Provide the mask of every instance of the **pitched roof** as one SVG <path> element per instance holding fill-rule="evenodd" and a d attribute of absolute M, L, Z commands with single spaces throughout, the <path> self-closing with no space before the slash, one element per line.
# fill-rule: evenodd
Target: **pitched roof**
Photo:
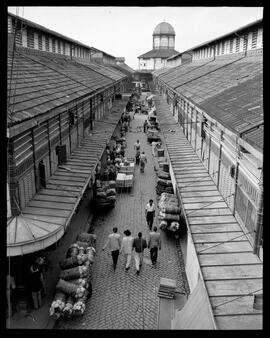
<path fill-rule="evenodd" d="M 177 66 L 157 76 L 170 87 L 186 97 L 212 117 L 234 132 L 239 134 L 253 127 L 263 123 L 263 58 L 261 54 L 244 57 L 230 58 L 222 58 L 209 62 L 194 62 Z M 251 131 L 245 134 L 244 138 L 259 150 L 262 151 L 263 137 L 263 126 L 259 128 Z"/>
<path fill-rule="evenodd" d="M 135 71 L 134 69 L 129 66 L 125 63 L 120 63 L 115 65 L 117 66 L 115 67 L 118 67 L 123 70 L 125 70 L 129 73 L 133 74 Z"/>
<path fill-rule="evenodd" d="M 115 70 L 114 68 L 107 66 L 94 62 L 89 62 L 88 60 L 76 58 L 76 60 L 75 61 L 99 73 L 100 73 L 105 76 L 116 81 L 117 81 L 122 78 L 125 77 L 125 74 L 121 73 L 120 72 Z"/>
<path fill-rule="evenodd" d="M 179 52 L 173 49 L 153 49 L 148 52 L 137 57 L 140 58 L 168 58 L 174 55 L 179 53 Z"/>
<path fill-rule="evenodd" d="M 83 65 L 67 57 L 62 56 L 56 54 L 40 52 L 21 47 L 16 47 L 16 51 L 14 51 L 13 68 L 12 78 L 10 80 L 12 61 L 12 51 L 8 50 L 8 69 L 7 76 L 9 103 L 8 107 L 9 113 L 9 126 L 27 119 L 35 117 L 61 105 L 70 102 L 94 91 L 111 85 L 116 81 Z"/>

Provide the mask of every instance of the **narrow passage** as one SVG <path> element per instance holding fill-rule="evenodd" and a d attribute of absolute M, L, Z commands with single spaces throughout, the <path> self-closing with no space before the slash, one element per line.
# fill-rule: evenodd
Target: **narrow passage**
<path fill-rule="evenodd" d="M 152 268 L 148 248 L 144 252 L 144 263 L 139 276 L 136 275 L 134 258 L 132 255 L 131 267 L 129 271 L 125 272 L 124 257 L 120 254 L 116 270 L 114 272 L 111 256 L 107 250 L 102 251 L 102 247 L 113 227 L 118 227 L 118 232 L 123 236 L 124 229 L 129 229 L 134 238 L 140 230 L 144 238 L 148 239 L 149 230 L 147 228 L 144 211 L 146 203 L 152 198 L 157 208 L 155 187 L 156 183 L 156 175 L 154 169 L 154 162 L 151 151 L 151 146 L 147 141 L 146 133 L 136 131 L 137 124 L 142 126 L 147 115 L 136 115 L 131 123 L 132 130 L 126 134 L 127 147 L 126 152 L 126 157 L 135 157 L 134 143 L 139 139 L 141 144 L 141 151 L 145 151 L 148 160 L 144 173 L 140 173 L 139 166 L 136 167 L 134 185 L 130 192 L 120 192 L 117 196 L 116 207 L 95 217 L 93 224 L 94 232 L 97 236 L 96 258 L 92 269 L 93 273 L 92 279 L 93 293 L 87 303 L 84 315 L 80 318 L 62 320 L 56 327 L 60 329 L 157 329 L 158 313 L 158 298 L 157 293 L 160 277 L 172 278 L 177 280 L 177 292 L 185 293 L 185 281 L 184 265 L 181 250 L 177 249 L 176 241 L 161 230 L 162 248 L 158 255 L 157 268 Z M 154 224 L 158 225 L 157 215 Z"/>

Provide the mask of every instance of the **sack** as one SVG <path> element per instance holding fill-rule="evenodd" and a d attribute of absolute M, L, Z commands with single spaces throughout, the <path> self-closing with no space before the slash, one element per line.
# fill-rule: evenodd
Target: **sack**
<path fill-rule="evenodd" d="M 165 208 L 163 208 L 163 209 L 165 213 L 174 214 L 180 214 L 181 208 L 178 206 L 174 204 L 166 204 Z"/>
<path fill-rule="evenodd" d="M 159 170 L 158 173 L 158 177 L 165 180 L 170 180 L 170 176 L 169 173 L 161 170 Z"/>
<path fill-rule="evenodd" d="M 84 232 L 83 232 L 79 234 L 78 233 L 77 240 L 79 241 L 86 242 L 91 246 L 96 243 L 97 235 L 90 233 L 92 234 Z"/>
<path fill-rule="evenodd" d="M 172 221 L 168 229 L 171 231 L 175 231 L 179 230 L 180 225 L 179 222 L 177 222 L 173 221 L 173 223 Z"/>
<path fill-rule="evenodd" d="M 59 262 L 59 264 L 62 270 L 72 268 L 83 264 L 88 258 L 86 255 L 79 255 L 64 259 L 63 260 Z"/>
<path fill-rule="evenodd" d="M 111 196 L 115 196 L 116 194 L 116 190 L 113 188 L 109 188 L 111 189 L 108 189 L 106 193 L 107 197 Z"/>
<path fill-rule="evenodd" d="M 67 298 L 65 293 L 61 291 L 56 291 L 55 295 L 50 307 L 49 313 L 54 319 L 58 319 L 60 316 L 65 306 L 66 302 L 66 298 Z"/>
<path fill-rule="evenodd" d="M 73 279 L 85 277 L 89 275 L 89 269 L 88 269 L 84 266 L 78 266 L 73 268 L 62 270 L 60 273 L 59 278 L 63 279 L 67 281 Z"/>
<path fill-rule="evenodd" d="M 71 245 L 68 250 L 66 256 L 66 258 L 77 256 L 79 253 L 79 245 L 74 243 L 74 244 Z"/>
<path fill-rule="evenodd" d="M 86 253 L 88 258 L 91 263 L 95 262 L 94 261 L 94 259 L 96 252 L 96 251 L 93 247 L 89 247 L 86 249 Z"/>
<path fill-rule="evenodd" d="M 84 287 L 75 285 L 75 284 L 70 283 L 60 278 L 56 286 L 56 290 L 62 291 L 63 292 L 68 295 L 72 296 L 76 298 L 82 297 L 84 294 L 86 289 Z"/>
<path fill-rule="evenodd" d="M 85 249 L 89 246 L 88 242 L 79 241 L 75 242 L 80 246 L 78 247 L 83 247 Z"/>
<path fill-rule="evenodd" d="M 67 318 L 71 318 L 73 311 L 73 307 L 75 300 L 73 296 L 68 296 L 68 298 L 67 298 L 65 306 L 62 312 L 63 317 Z"/>
<path fill-rule="evenodd" d="M 114 188 L 115 190 L 116 186 L 116 181 L 114 180 L 110 180 L 109 182 L 109 186 L 110 188 Z"/>
<path fill-rule="evenodd" d="M 101 192 L 97 192 L 96 195 L 97 198 L 102 198 L 106 199 L 106 192 L 104 190 Z"/>
<path fill-rule="evenodd" d="M 168 226 L 168 222 L 166 220 L 162 220 L 159 225 L 159 227 L 161 230 L 165 230 Z"/>
<path fill-rule="evenodd" d="M 114 195 L 112 196 L 108 196 L 107 198 L 107 202 L 110 203 L 115 203 L 116 201 L 116 196 Z"/>
<path fill-rule="evenodd" d="M 169 164 L 167 163 L 163 163 L 163 167 L 162 165 L 163 171 L 164 171 L 168 173 L 169 173 Z"/>
<path fill-rule="evenodd" d="M 175 214 L 165 213 L 164 219 L 168 221 L 180 221 L 180 216 L 179 214 Z"/>

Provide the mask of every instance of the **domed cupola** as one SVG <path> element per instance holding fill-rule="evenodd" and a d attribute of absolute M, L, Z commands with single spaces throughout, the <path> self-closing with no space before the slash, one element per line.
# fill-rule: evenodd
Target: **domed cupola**
<path fill-rule="evenodd" d="M 175 47 L 175 33 L 174 29 L 169 23 L 165 22 L 160 22 L 155 28 L 153 34 L 153 49 L 174 49 Z"/>

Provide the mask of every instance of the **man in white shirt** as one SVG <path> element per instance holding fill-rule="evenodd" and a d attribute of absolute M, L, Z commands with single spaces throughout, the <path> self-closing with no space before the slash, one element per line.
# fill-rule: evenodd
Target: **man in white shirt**
<path fill-rule="evenodd" d="M 120 248 L 120 253 L 122 252 L 125 254 L 126 258 L 126 265 L 125 270 L 128 271 L 130 267 L 130 266 L 132 251 L 133 238 L 131 235 L 130 229 L 129 231 L 128 229 L 124 231 L 125 236 L 123 237 L 122 241 L 121 250 Z"/>
<path fill-rule="evenodd" d="M 105 244 L 102 249 L 103 251 L 107 246 L 109 243 L 109 249 L 111 252 L 112 257 L 113 261 L 113 267 L 115 271 L 118 259 L 119 253 L 119 252 L 121 245 L 120 233 L 119 235 L 117 232 L 118 231 L 117 227 L 114 227 L 113 229 L 113 233 L 109 235 L 107 240 Z"/>
<path fill-rule="evenodd" d="M 151 198 L 147 204 L 146 203 L 145 214 L 147 223 L 151 232 L 152 228 L 152 227 L 155 215 L 155 206 L 152 199 Z"/>
<path fill-rule="evenodd" d="M 153 157 L 155 157 L 155 153 L 157 146 L 161 143 L 157 141 L 154 141 L 151 143 L 152 147 L 152 153 Z"/>

